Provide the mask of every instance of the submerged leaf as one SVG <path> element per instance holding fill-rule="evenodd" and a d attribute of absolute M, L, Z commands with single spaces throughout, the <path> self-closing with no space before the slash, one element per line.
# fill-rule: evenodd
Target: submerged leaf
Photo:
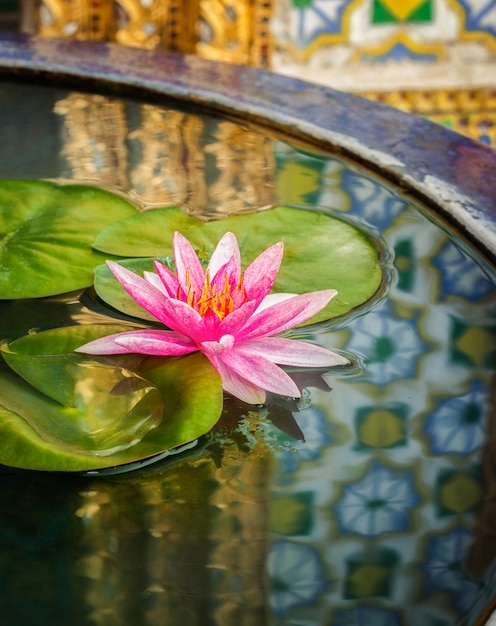
<path fill-rule="evenodd" d="M 274 292 L 303 293 L 333 288 L 339 293 L 322 312 L 313 318 L 312 322 L 326 320 L 346 313 L 368 301 L 380 288 L 382 277 L 377 244 L 366 232 L 346 221 L 318 212 L 282 206 L 274 209 L 247 215 L 234 216 L 221 220 L 204 223 L 187 216 L 178 208 L 150 210 L 108 226 L 99 233 L 93 245 L 97 250 L 125 257 L 172 257 L 171 234 L 177 230 L 190 240 L 200 258 L 209 258 L 221 236 L 228 230 L 237 236 L 244 264 L 248 264 L 267 247 L 278 241 L 284 241 L 284 257 L 274 288 Z M 101 298 L 120 311 L 131 311 L 127 295 L 118 295 L 106 270 L 98 268 L 96 272 L 97 289 Z M 139 261 L 126 266 L 135 271 L 142 269 Z"/>
<path fill-rule="evenodd" d="M 123 198 L 95 187 L 80 185 L 70 185 L 60 186 L 50 182 L 31 180 L 5 180 L 0 182 L 0 299 L 36 298 L 64 293 L 89 286 L 93 280 L 92 269 L 110 257 L 91 248 L 91 244 L 96 234 L 104 227 L 113 222 L 137 214 L 137 209 Z"/>
<path fill-rule="evenodd" d="M 73 351 L 85 341 L 90 341 L 105 335 L 129 330 L 133 327 L 122 325 L 103 325 L 86 325 L 63 327 L 27 335 L 1 346 L 1 353 L 8 365 L 31 385 L 45 395 L 67 407 L 72 407 L 76 405 L 76 397 L 78 393 L 76 378 L 80 375 L 79 370 L 86 361 Z M 95 389 L 94 383 L 91 388 Z"/>
<path fill-rule="evenodd" d="M 207 359 L 200 353 L 178 358 L 157 358 L 141 360 L 131 355 L 112 357 L 91 357 L 63 352 L 84 339 L 94 339 L 117 327 L 104 325 L 68 327 L 26 336 L 1 348 L 7 362 L 19 375 L 9 372 L 0 372 L 0 464 L 19 468 L 52 471 L 86 471 L 117 466 L 142 460 L 193 441 L 209 431 L 218 420 L 222 410 L 222 387 L 219 375 Z"/>

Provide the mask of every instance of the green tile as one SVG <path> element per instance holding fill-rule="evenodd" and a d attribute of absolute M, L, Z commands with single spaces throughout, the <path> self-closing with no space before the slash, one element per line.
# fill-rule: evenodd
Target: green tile
<path fill-rule="evenodd" d="M 380 0 L 374 0 L 373 4 L 372 15 L 372 24 L 393 23 L 400 22 L 399 18 L 392 13 Z"/>
<path fill-rule="evenodd" d="M 406 21 L 409 23 L 416 22 L 431 22 L 433 14 L 432 7 L 432 0 L 426 0 L 426 2 L 417 9 L 411 13 L 408 17 Z"/>

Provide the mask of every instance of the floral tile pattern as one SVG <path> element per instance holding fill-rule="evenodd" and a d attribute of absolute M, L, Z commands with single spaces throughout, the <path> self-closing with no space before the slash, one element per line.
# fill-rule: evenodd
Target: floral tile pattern
<path fill-rule="evenodd" d="M 313 603 L 318 596 L 323 592 L 327 585 L 325 579 L 325 570 L 317 551 L 309 546 L 305 546 L 301 544 L 281 541 L 272 546 L 272 551 L 268 558 L 268 572 L 270 580 L 270 602 L 272 609 L 276 615 L 285 615 L 293 607 Z"/>
<path fill-rule="evenodd" d="M 392 470 L 375 462 L 368 468 L 364 477 L 360 480 L 343 486 L 344 495 L 333 508 L 340 526 L 341 533 L 355 533 L 369 537 L 374 537 L 387 532 L 405 532 L 411 527 L 410 511 L 421 501 L 412 484 L 413 476 L 411 472 L 400 472 Z"/>
<path fill-rule="evenodd" d="M 431 450 L 433 454 L 440 454 L 453 453 L 468 454 L 482 447 L 487 437 L 486 419 L 487 415 L 483 414 L 480 407 L 485 404 L 485 398 L 484 387 L 481 381 L 475 380 L 467 393 L 457 397 L 443 399 L 433 413 L 426 419 L 425 432 L 431 443 Z"/>
<path fill-rule="evenodd" d="M 351 62 L 380 62 L 405 58 L 420 61 L 439 61 L 451 54 L 457 43 L 468 39 L 482 50 L 496 51 L 496 5 L 493 0 L 409 0 L 401 3 L 390 0 L 287 0 L 276 4 L 277 11 L 275 21 L 276 44 L 302 59 L 308 59 L 320 53 L 331 44 L 340 48 L 332 54 L 330 48 L 327 63 L 331 65 L 347 64 Z"/>
<path fill-rule="evenodd" d="M 493 0 L 459 0 L 461 7 L 465 10 L 466 18 L 466 27 L 467 31 L 476 31 L 487 32 L 491 37 L 496 37 L 496 2 Z"/>

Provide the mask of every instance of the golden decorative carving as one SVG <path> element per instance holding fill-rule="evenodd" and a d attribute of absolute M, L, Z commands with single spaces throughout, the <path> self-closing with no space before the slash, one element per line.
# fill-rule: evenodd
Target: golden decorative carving
<path fill-rule="evenodd" d="M 210 59 L 223 60 L 239 63 L 248 62 L 249 54 L 249 48 L 251 37 L 250 29 L 253 15 L 253 8 L 250 0 L 200 0 L 200 39 L 197 48 L 200 55 Z"/>
<path fill-rule="evenodd" d="M 123 45 L 150 48 L 163 48 L 190 53 L 196 53 L 207 58 L 255 65 L 259 67 L 268 67 L 272 48 L 272 39 L 269 26 L 272 13 L 273 0 L 39 0 L 37 29 L 40 34 L 48 36 L 98 40 L 115 41 Z"/>
<path fill-rule="evenodd" d="M 145 209 L 160 206 L 181 205 L 190 214 L 201 219 L 210 219 L 231 214 L 249 213 L 275 204 L 273 179 L 274 173 L 273 140 L 259 133 L 244 129 L 236 124 L 225 121 L 206 122 L 197 115 L 173 111 L 167 111 L 152 105 L 142 105 L 140 126 L 129 135 L 130 140 L 138 143 L 137 151 L 141 156 L 140 161 L 132 166 L 130 174 L 132 186 L 140 196 Z"/>
<path fill-rule="evenodd" d="M 102 96 L 74 93 L 56 103 L 55 112 L 64 118 L 62 155 L 69 165 L 68 178 L 89 182 L 97 180 L 101 185 L 130 193 L 143 209 L 180 205 L 190 214 L 205 220 L 236 214 L 249 213 L 276 205 L 274 182 L 274 139 L 231 122 L 161 108 L 154 105 L 136 105 L 132 110 L 133 130 L 129 130 L 131 123 L 125 103 Z"/>
<path fill-rule="evenodd" d="M 117 23 L 115 37 L 115 41 L 124 45 L 148 48 L 156 48 L 162 43 L 164 30 L 169 18 L 170 4 L 168 0 L 115 0 L 117 12 Z"/>
<path fill-rule="evenodd" d="M 199 0 L 169 0 L 169 18 L 165 29 L 163 35 L 162 47 L 171 50 L 179 51 L 185 53 L 195 53 L 198 39 L 198 28 Z"/>
<path fill-rule="evenodd" d="M 267 592 L 264 574 L 267 569 L 270 485 L 270 463 L 264 444 L 259 442 L 247 457 L 233 449 L 224 449 L 223 464 L 215 471 L 216 490 L 212 495 L 211 504 L 218 512 L 215 528 L 212 532 L 207 567 L 217 573 L 215 589 L 211 604 L 214 623 L 220 626 L 231 626 L 236 623 L 245 626 L 258 626 L 266 621 Z M 240 581 L 240 585 L 232 585 L 236 581 Z"/>
<path fill-rule="evenodd" d="M 168 624 L 198 625 L 207 620 L 220 626 L 257 626 L 264 623 L 267 603 L 266 572 L 268 521 L 267 504 L 270 476 L 268 455 L 259 448 L 250 453 L 242 453 L 226 446 L 221 467 L 217 468 L 209 454 L 197 459 L 184 459 L 175 465 L 135 476 L 118 477 L 113 481 L 91 479 L 73 495 L 74 504 L 71 531 L 77 534 L 78 540 L 73 551 L 72 586 L 78 590 L 76 610 L 96 624 L 128 624 L 131 606 L 133 623 L 145 625 Z"/>
<path fill-rule="evenodd" d="M 114 28 L 114 8 L 112 3 L 105 0 L 41 0 L 38 12 L 38 31 L 41 35 L 57 37 L 67 37 L 85 40 L 113 40 Z"/>
<path fill-rule="evenodd" d="M 273 14 L 273 10 L 274 0 L 256 0 L 254 5 L 253 22 L 251 52 L 249 63 L 255 67 L 264 68 L 269 68 L 273 51 L 273 39 L 271 31 L 271 21 Z"/>
<path fill-rule="evenodd" d="M 271 40 L 269 26 L 272 5 L 270 1 L 254 0 L 200 0 L 200 11 L 199 15 L 200 23 L 199 41 L 197 45 L 197 51 L 201 56 L 212 59 L 262 66 L 267 66 Z"/>

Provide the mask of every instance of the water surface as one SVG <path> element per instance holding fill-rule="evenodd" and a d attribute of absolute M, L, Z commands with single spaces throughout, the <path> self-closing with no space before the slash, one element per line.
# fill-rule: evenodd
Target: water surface
<path fill-rule="evenodd" d="M 303 400 L 298 403 L 273 398 L 269 407 L 251 408 L 226 398 L 225 413 L 213 437 L 188 454 L 138 472 L 112 476 L 83 477 L 3 470 L 0 494 L 0 596 L 4 623 L 19 626 L 71 624 L 84 626 L 182 624 L 193 625 L 444 626 L 473 625 L 496 591 L 494 528 L 494 405 L 493 394 L 496 318 L 494 274 L 482 266 L 474 253 L 429 217 L 424 208 L 353 164 L 283 140 L 264 131 L 206 115 L 93 95 L 3 83 L 0 87 L 0 178 L 42 178 L 88 182 L 124 194 L 143 209 L 180 204 L 193 216 L 211 219 L 286 204 L 340 213 L 378 238 L 388 265 L 387 292 L 366 308 L 309 335 L 323 345 L 353 354 L 357 360 L 352 372 L 302 378 Z M 3 339 L 28 314 L 38 327 L 62 325 L 84 315 L 84 306 L 48 301 L 0 304 L 0 328 Z"/>

